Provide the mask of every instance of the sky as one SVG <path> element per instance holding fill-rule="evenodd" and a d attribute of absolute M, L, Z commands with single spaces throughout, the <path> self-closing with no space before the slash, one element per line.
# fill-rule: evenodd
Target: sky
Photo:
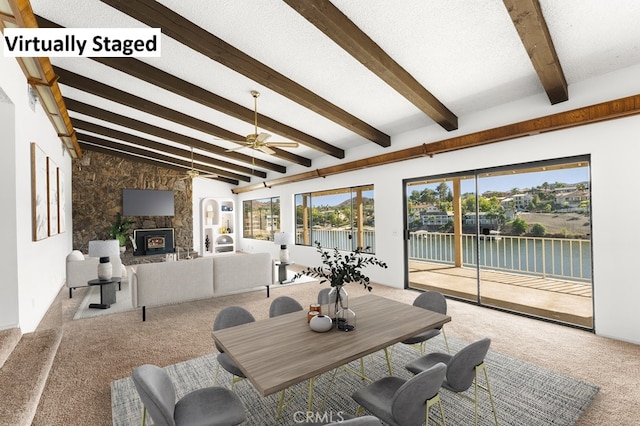
<path fill-rule="evenodd" d="M 483 178 L 479 179 L 479 192 L 482 193 L 489 190 L 496 191 L 508 191 L 514 188 L 524 189 L 538 186 L 545 182 L 551 183 L 560 182 L 569 184 L 573 184 L 589 181 L 589 167 L 581 167 L 575 168 L 516 174 Z M 349 194 L 344 194 L 323 196 L 320 204 L 325 205 L 336 205 L 349 198 Z M 474 181 L 470 179 L 462 182 L 461 190 L 462 194 L 474 191 Z M 416 190 L 420 190 L 424 189 L 425 185 L 415 185 L 407 188 L 407 195 Z M 438 184 L 430 184 L 430 188 L 435 188 Z M 313 204 L 318 206 L 318 200 Z M 374 190 L 374 199 L 375 197 L 375 188 Z"/>
<path fill-rule="evenodd" d="M 573 184 L 589 181 L 589 171 L 588 167 L 575 168 L 508 175 L 481 178 L 479 181 L 479 191 L 481 194 L 486 191 L 508 191 L 514 188 L 524 189 L 538 186 L 546 182 L 551 183 L 560 182 L 568 184 Z M 475 183 L 472 179 L 462 181 L 461 188 L 461 193 L 473 192 Z M 424 188 L 424 185 L 417 185 L 406 188 L 408 194 L 415 190 L 420 190 Z M 439 184 L 431 184 L 429 187 L 434 188 Z"/>

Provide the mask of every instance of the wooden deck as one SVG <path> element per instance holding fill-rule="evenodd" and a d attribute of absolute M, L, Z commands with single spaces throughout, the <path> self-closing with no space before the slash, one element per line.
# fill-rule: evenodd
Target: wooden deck
<path fill-rule="evenodd" d="M 501 308 L 588 328 L 593 328 L 592 286 L 587 284 L 488 270 L 482 270 L 480 274 L 481 282 L 481 300 L 482 304 Z M 478 284 L 476 278 L 476 269 L 460 268 L 449 265 L 415 261 L 409 261 L 409 287 L 419 289 L 436 290 L 448 295 L 468 300 L 477 301 Z"/>

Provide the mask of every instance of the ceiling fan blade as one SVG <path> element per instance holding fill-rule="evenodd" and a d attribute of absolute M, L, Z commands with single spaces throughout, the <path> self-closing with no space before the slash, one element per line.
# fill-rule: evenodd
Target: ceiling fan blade
<path fill-rule="evenodd" d="M 260 146 L 256 147 L 256 149 L 262 152 L 270 155 L 275 154 L 275 151 L 265 145 Z"/>
<path fill-rule="evenodd" d="M 264 143 L 267 139 L 271 137 L 271 135 L 267 133 L 262 132 L 258 134 L 255 140 L 256 143 Z"/>
<path fill-rule="evenodd" d="M 287 147 L 296 148 L 300 145 L 296 142 L 268 142 L 264 145 L 271 147 Z"/>
<path fill-rule="evenodd" d="M 249 145 L 243 145 L 241 146 L 227 149 L 225 152 L 232 152 L 237 151 L 244 148 L 249 147 L 251 146 Z"/>

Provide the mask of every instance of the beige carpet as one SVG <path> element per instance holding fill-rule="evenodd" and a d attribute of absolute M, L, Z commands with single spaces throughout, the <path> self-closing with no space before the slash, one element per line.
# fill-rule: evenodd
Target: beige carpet
<path fill-rule="evenodd" d="M 195 358 L 213 351 L 210 330 L 214 317 L 222 307 L 232 304 L 243 305 L 259 319 L 267 317 L 269 304 L 273 298 L 284 294 L 292 296 L 304 304 L 313 302 L 321 286 L 315 282 L 298 285 L 272 288 L 271 298 L 267 299 L 262 291 L 148 309 L 146 322 L 141 322 L 139 310 L 78 320 L 71 320 L 82 298 L 79 293 L 71 300 L 63 288 L 57 300 L 59 314 L 49 316 L 41 326 L 49 327 L 61 320 L 62 339 L 34 419 L 33 425 L 111 425 L 110 382 L 130 375 L 133 368 L 144 363 L 164 366 Z M 576 424 L 580 426 L 605 425 L 635 425 L 640 417 L 640 346 L 599 337 L 587 332 L 449 300 L 449 312 L 453 321 L 446 326 L 448 335 L 469 341 L 485 336 L 492 337 L 492 350 L 595 384 L 601 388 L 593 403 Z M 409 303 L 417 296 L 416 292 L 374 285 L 374 293 Z M 363 288 L 350 287 L 350 298 L 364 293 Z"/>

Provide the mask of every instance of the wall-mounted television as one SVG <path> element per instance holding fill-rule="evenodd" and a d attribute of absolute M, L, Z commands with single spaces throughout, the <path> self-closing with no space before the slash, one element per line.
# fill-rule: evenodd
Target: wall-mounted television
<path fill-rule="evenodd" d="M 174 216 L 175 212 L 174 205 L 174 193 L 170 190 L 129 189 L 123 189 L 123 216 Z"/>

